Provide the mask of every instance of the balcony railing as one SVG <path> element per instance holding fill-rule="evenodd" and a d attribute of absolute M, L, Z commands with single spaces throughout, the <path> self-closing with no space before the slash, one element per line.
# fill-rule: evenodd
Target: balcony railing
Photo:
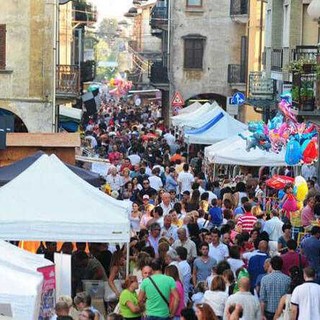
<path fill-rule="evenodd" d="M 291 60 L 292 60 L 296 61 L 301 59 L 306 60 L 312 60 L 316 61 L 318 53 L 318 47 L 316 46 L 297 46 L 296 48 L 292 50 L 292 55 Z"/>
<path fill-rule="evenodd" d="M 152 10 L 150 20 L 150 25 L 152 29 L 163 29 L 167 27 L 168 25 L 168 8 L 166 7 L 159 7 L 155 6 Z"/>
<path fill-rule="evenodd" d="M 230 3 L 230 16 L 235 16 L 248 15 L 248 0 L 231 0 Z"/>
<path fill-rule="evenodd" d="M 76 96 L 79 94 L 80 88 L 80 75 L 79 68 L 78 66 L 70 65 L 57 65 L 56 68 L 56 92 L 57 94 L 69 96 L 69 95 Z"/>
<path fill-rule="evenodd" d="M 294 72 L 292 79 L 292 95 L 293 105 L 297 107 L 302 111 L 313 111 L 315 107 L 316 86 L 317 78 L 315 74 L 302 73 L 298 72 Z"/>
<path fill-rule="evenodd" d="M 271 70 L 274 71 L 282 71 L 283 65 L 283 50 L 281 49 L 273 49 L 271 52 Z"/>
<path fill-rule="evenodd" d="M 167 84 L 169 83 L 167 67 L 163 65 L 163 62 L 161 61 L 157 61 L 155 62 L 149 62 L 149 78 L 151 83 L 156 84 Z"/>
<path fill-rule="evenodd" d="M 239 64 L 229 64 L 228 67 L 228 83 L 230 84 L 234 84 L 245 83 L 246 81 L 245 72 L 245 68 Z"/>
<path fill-rule="evenodd" d="M 87 60 L 89 61 L 81 62 L 81 82 L 93 81 L 96 75 L 96 64 L 94 60 Z"/>

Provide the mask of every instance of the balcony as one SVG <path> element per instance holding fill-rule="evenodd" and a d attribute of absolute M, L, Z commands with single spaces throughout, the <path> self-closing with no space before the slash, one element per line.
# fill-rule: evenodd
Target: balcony
<path fill-rule="evenodd" d="M 81 62 L 81 83 L 84 82 L 93 81 L 96 75 L 96 64 L 94 60 L 88 60 L 84 62 Z"/>
<path fill-rule="evenodd" d="M 149 62 L 149 77 L 151 84 L 156 85 L 165 85 L 165 86 L 169 84 L 168 74 L 167 67 L 163 65 L 163 62 L 161 61 L 157 61 L 155 62 Z"/>
<path fill-rule="evenodd" d="M 295 61 L 299 60 L 303 60 L 316 61 L 317 59 L 318 51 L 318 47 L 316 46 L 296 46 L 296 48 L 292 50 L 291 60 Z"/>
<path fill-rule="evenodd" d="M 271 71 L 281 72 L 283 67 L 283 50 L 281 49 L 272 49 L 271 54 Z"/>
<path fill-rule="evenodd" d="M 150 23 L 151 29 L 156 30 L 167 30 L 168 26 L 168 7 L 165 6 L 163 7 L 154 6 L 151 12 L 150 21 Z"/>
<path fill-rule="evenodd" d="M 232 20 L 238 23 L 245 24 L 248 22 L 249 4 L 248 0 L 230 0 L 230 16 Z"/>
<path fill-rule="evenodd" d="M 73 2 L 74 22 L 76 23 L 89 25 L 90 24 L 97 22 L 97 11 L 96 7 L 91 4 L 86 2 L 86 0 L 77 0 Z"/>
<path fill-rule="evenodd" d="M 315 102 L 316 88 L 317 76 L 313 73 L 309 73 L 293 72 L 292 93 L 293 106 L 295 106 L 299 111 L 299 116 L 303 112 L 313 112 L 315 108 Z"/>
<path fill-rule="evenodd" d="M 237 84 L 241 83 L 241 84 L 246 82 L 245 75 L 245 69 L 242 65 L 238 64 L 229 64 L 228 67 L 228 83 L 231 84 Z"/>
<path fill-rule="evenodd" d="M 73 99 L 79 96 L 80 92 L 80 74 L 78 66 L 72 65 L 56 65 L 56 97 L 67 100 L 69 99 Z"/>

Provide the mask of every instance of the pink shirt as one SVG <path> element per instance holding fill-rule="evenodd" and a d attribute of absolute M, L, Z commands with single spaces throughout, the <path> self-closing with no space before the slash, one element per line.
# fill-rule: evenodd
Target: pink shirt
<path fill-rule="evenodd" d="M 310 222 L 315 219 L 314 213 L 312 208 L 308 205 L 302 210 L 301 216 L 301 220 L 303 227 L 308 226 L 312 223 Z"/>
<path fill-rule="evenodd" d="M 184 299 L 184 291 L 182 283 L 180 281 L 176 281 L 176 287 L 179 297 L 179 303 L 175 316 L 180 317 L 181 311 L 185 306 Z M 174 304 L 173 303 L 173 296 L 171 293 L 170 298 L 170 305 Z"/>

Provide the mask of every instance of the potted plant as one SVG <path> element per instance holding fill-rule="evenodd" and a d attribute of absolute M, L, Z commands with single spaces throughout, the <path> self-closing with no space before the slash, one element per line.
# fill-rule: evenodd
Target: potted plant
<path fill-rule="evenodd" d="M 313 111 L 314 109 L 314 85 L 313 81 L 303 81 L 300 90 L 300 100 L 302 108 L 305 111 Z"/>
<path fill-rule="evenodd" d="M 314 72 L 317 65 L 317 63 L 316 59 L 312 59 L 300 58 L 301 59 L 291 61 L 287 67 L 287 71 L 291 72 L 306 73 L 312 73 Z"/>

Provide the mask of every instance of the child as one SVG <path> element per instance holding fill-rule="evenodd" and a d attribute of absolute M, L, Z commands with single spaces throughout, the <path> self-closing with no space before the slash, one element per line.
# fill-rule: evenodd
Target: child
<path fill-rule="evenodd" d="M 191 299 L 193 303 L 193 307 L 195 310 L 195 306 L 198 304 L 202 302 L 205 290 L 206 290 L 205 282 L 204 281 L 200 281 L 197 285 L 195 289 L 195 293 L 192 295 Z"/>

